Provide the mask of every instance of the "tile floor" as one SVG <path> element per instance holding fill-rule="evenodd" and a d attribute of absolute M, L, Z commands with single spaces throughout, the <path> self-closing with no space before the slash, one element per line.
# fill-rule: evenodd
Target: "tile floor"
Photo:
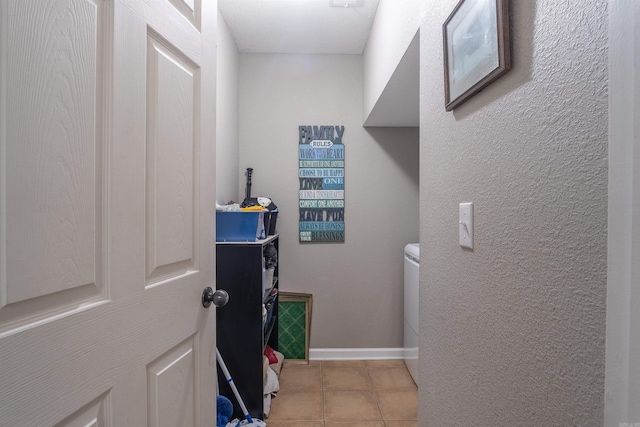
<path fill-rule="evenodd" d="M 402 360 L 381 360 L 377 361 L 312 361 L 307 365 L 296 364 L 285 361 L 280 377 L 280 392 L 272 401 L 271 413 L 266 422 L 269 427 L 417 427 L 418 412 L 417 399 L 417 388 Z"/>

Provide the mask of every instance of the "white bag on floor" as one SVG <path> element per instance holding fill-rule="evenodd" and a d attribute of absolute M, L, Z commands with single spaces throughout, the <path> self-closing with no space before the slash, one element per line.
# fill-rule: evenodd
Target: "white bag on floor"
<path fill-rule="evenodd" d="M 263 410 L 265 418 L 269 416 L 271 405 L 271 398 L 276 395 L 279 390 L 279 380 L 277 375 L 274 370 L 270 367 L 268 367 L 267 372 L 267 379 L 265 383 L 264 392 L 263 406 Z"/>
<path fill-rule="evenodd" d="M 226 427 L 246 426 L 257 427 L 266 427 L 267 425 L 264 421 L 257 419 L 253 419 L 253 423 L 249 424 L 249 423 L 246 419 L 241 421 L 240 422 L 237 418 L 227 423 Z"/>

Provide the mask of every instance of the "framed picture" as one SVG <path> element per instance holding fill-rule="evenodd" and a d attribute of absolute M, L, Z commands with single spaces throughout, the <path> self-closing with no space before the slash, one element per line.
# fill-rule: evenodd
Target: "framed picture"
<path fill-rule="evenodd" d="M 511 69 L 508 0 L 460 0 L 443 25 L 445 96 L 445 109 L 451 111 Z"/>

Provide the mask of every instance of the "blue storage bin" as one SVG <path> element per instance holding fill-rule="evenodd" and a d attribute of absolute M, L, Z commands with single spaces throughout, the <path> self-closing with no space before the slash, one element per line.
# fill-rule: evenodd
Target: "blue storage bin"
<path fill-rule="evenodd" d="M 254 242 L 259 238 L 263 238 L 264 228 L 264 219 L 263 212 L 232 212 L 216 211 L 216 242 Z"/>

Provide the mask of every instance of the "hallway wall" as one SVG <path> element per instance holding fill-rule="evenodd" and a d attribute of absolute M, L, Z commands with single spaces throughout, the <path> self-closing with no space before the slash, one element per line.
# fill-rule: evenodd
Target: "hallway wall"
<path fill-rule="evenodd" d="M 221 14 L 218 11 L 218 43 L 216 117 L 216 198 L 220 204 L 224 204 L 232 200 L 238 202 L 244 193 L 238 193 L 239 180 L 238 173 L 239 149 L 239 89 L 238 85 L 239 75 L 239 53 L 236 45 Z"/>
<path fill-rule="evenodd" d="M 407 50 L 420 26 L 420 12 L 421 4 L 419 0 L 380 0 L 376 14 L 363 55 L 365 71 L 363 81 L 363 98 L 364 120 L 369 116 L 380 98 Z"/>
<path fill-rule="evenodd" d="M 603 426 L 607 239 L 607 2 L 594 0 L 511 2 L 514 69 L 450 114 L 444 110 L 441 26 L 459 0 L 427 0 L 424 7 L 429 11 L 421 25 L 421 170 L 420 235 L 423 249 L 421 263 L 420 424 L 432 426 L 456 425 L 501 426 Z M 473 202 L 475 213 L 475 249 L 463 250 L 458 244 L 458 203 Z"/>
<path fill-rule="evenodd" d="M 404 245 L 418 240 L 418 128 L 386 129 L 362 127 L 362 55 L 304 55 L 240 54 L 240 174 L 248 167 L 254 168 L 252 194 L 270 196 L 280 209 L 277 229 L 280 236 L 280 290 L 312 293 L 314 298 L 311 348 L 385 348 L 402 346 L 403 332 L 402 253 Z M 346 243 L 298 243 L 298 129 L 299 125 L 345 125 L 345 203 Z M 239 192 L 246 181 L 241 175 Z"/>

